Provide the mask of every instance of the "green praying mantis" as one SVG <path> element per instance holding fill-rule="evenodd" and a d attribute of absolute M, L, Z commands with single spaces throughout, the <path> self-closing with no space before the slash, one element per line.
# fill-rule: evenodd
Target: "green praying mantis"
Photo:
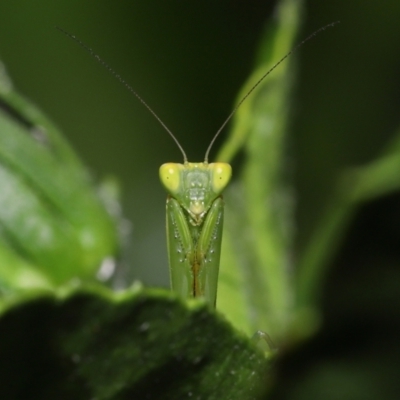
<path fill-rule="evenodd" d="M 162 126 L 175 142 L 183 156 L 183 164 L 175 163 L 166 163 L 161 166 L 159 172 L 161 182 L 168 193 L 166 205 L 167 233 L 167 242 L 171 287 L 182 299 L 195 298 L 204 298 L 211 307 L 215 307 L 216 303 L 223 228 L 224 205 L 222 194 L 232 177 L 232 170 L 229 164 L 221 162 L 208 163 L 209 153 L 217 138 L 238 109 L 248 97 L 272 71 L 302 45 L 320 32 L 338 23 L 334 22 L 317 30 L 302 41 L 264 73 L 233 109 L 214 136 L 207 148 L 203 162 L 189 162 L 184 150 L 175 136 L 153 110 L 132 87 L 113 70 L 91 49 L 73 35 L 57 27 L 61 32 L 75 41 L 87 51 L 136 96 L 139 101 L 143 104 Z"/>

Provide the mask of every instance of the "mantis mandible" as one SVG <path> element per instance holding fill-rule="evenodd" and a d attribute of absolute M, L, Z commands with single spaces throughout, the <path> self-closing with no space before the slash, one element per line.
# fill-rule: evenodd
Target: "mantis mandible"
<path fill-rule="evenodd" d="M 240 106 L 272 71 L 302 45 L 320 32 L 335 25 L 336 21 L 315 31 L 286 54 L 267 71 L 259 79 L 233 109 L 214 136 L 207 148 L 203 162 L 189 163 L 184 150 L 175 136 L 153 110 L 132 87 L 91 49 L 73 35 L 58 27 L 56 28 L 76 42 L 87 51 L 136 96 L 139 101 L 143 104 L 162 126 L 176 143 L 183 156 L 183 164 L 173 163 L 162 164 L 159 171 L 160 179 L 168 194 L 166 206 L 167 222 L 167 241 L 171 287 L 181 298 L 204 298 L 211 307 L 215 307 L 216 303 L 218 278 L 223 227 L 223 215 L 224 209 L 222 193 L 231 179 L 232 170 L 229 164 L 221 162 L 209 163 L 208 160 L 211 149 L 217 138 Z"/>

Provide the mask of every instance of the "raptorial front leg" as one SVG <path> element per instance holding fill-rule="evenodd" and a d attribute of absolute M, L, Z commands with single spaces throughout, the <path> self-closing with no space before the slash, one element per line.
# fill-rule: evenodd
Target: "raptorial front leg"
<path fill-rule="evenodd" d="M 208 212 L 202 227 L 200 235 L 196 249 L 197 257 L 200 261 L 199 278 L 199 286 L 202 294 L 210 305 L 215 307 L 216 303 L 219 268 L 221 251 L 221 246 L 223 227 L 223 218 L 224 206 L 222 198 L 218 197 L 213 203 Z"/>
<path fill-rule="evenodd" d="M 186 216 L 182 208 L 174 198 L 169 197 L 166 204 L 167 230 L 167 244 L 171 287 L 177 294 L 183 298 L 187 298 L 194 297 L 194 279 L 192 266 L 194 257 L 194 244 Z"/>

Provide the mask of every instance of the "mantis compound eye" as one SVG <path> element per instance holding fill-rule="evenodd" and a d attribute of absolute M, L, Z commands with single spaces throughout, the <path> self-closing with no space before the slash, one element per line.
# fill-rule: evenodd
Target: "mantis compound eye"
<path fill-rule="evenodd" d="M 170 194 L 174 194 L 178 192 L 180 188 L 181 184 L 181 172 L 183 168 L 183 164 L 171 163 L 166 163 L 161 166 L 159 172 L 160 179 L 165 188 Z"/>
<path fill-rule="evenodd" d="M 232 169 L 230 165 L 226 163 L 211 163 L 209 166 L 210 170 L 212 173 L 212 180 L 211 182 L 214 193 L 220 194 L 225 188 L 229 182 L 231 178 L 232 173 Z"/>

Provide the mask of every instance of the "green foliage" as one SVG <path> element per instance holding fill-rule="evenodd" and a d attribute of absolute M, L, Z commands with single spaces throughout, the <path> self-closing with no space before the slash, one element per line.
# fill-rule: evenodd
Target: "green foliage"
<path fill-rule="evenodd" d="M 0 288 L 3 294 L 0 324 L 0 345 L 2 369 L 0 389 L 3 398 L 132 398 L 138 393 L 165 399 L 182 398 L 191 394 L 204 398 L 255 399 L 259 382 L 265 383 L 267 362 L 252 345 L 217 314 L 209 311 L 204 304 L 197 302 L 182 304 L 166 291 L 132 289 L 120 294 L 107 292 L 99 284 L 91 289 L 72 290 L 68 283 L 72 280 L 93 281 L 102 260 L 118 257 L 117 224 L 103 205 L 85 169 L 58 130 L 42 113 L 14 91 L 8 77 L 1 75 L 0 83 Z M 316 331 L 321 321 L 321 297 L 331 261 L 360 205 L 398 191 L 400 184 L 400 131 L 396 133 L 392 144 L 376 159 L 358 167 L 342 169 L 330 185 L 329 200 L 322 215 L 300 249 L 295 246 L 296 221 L 294 214 L 295 195 L 286 148 L 290 127 L 292 88 L 296 75 L 295 54 L 275 70 L 246 101 L 235 116 L 232 132 L 221 150 L 218 161 L 236 161 L 236 154 L 243 154 L 241 166 L 234 169 L 235 181 L 225 194 L 226 218 L 217 308 L 234 326 L 250 335 L 257 329 L 266 330 L 280 349 L 292 340 L 302 338 Z M 295 45 L 302 14 L 300 1 L 283 0 L 279 3 L 274 24 L 262 37 L 255 68 L 239 95 L 240 100 L 258 78 Z"/>
<path fill-rule="evenodd" d="M 293 63 L 295 58 L 289 58 L 268 76 L 237 112 L 231 134 L 217 158 L 222 161 L 229 161 L 242 147 L 245 153 L 245 160 L 238 180 L 232 184 L 226 194 L 226 234 L 224 238 L 223 259 L 221 267 L 221 281 L 218 298 L 218 307 L 240 327 L 250 334 L 258 329 L 264 330 L 278 340 L 287 332 L 291 311 L 292 288 L 290 280 L 290 251 L 292 239 L 293 198 L 285 176 L 286 155 L 285 148 L 288 127 L 292 84 L 294 72 Z M 278 9 L 277 17 L 273 29 L 269 28 L 260 44 L 258 62 L 255 69 L 241 91 L 239 97 L 243 97 L 259 78 L 294 47 L 301 16 L 300 1 L 282 1 Z M 234 304 L 230 299 L 234 297 L 238 299 Z"/>
<path fill-rule="evenodd" d="M 237 112 L 232 130 L 218 157 L 218 161 L 229 161 L 241 150 L 244 154 L 243 166 L 238 177 L 226 192 L 226 230 L 223 244 L 221 274 L 217 306 L 236 326 L 250 334 L 258 329 L 265 330 L 280 344 L 315 332 L 320 323 L 320 300 L 330 263 L 345 235 L 346 229 L 354 217 L 357 207 L 370 200 L 387 195 L 400 188 L 400 173 L 399 132 L 394 141 L 382 155 L 367 165 L 343 170 L 336 179 L 326 210 L 318 222 L 313 234 L 301 253 L 294 254 L 294 233 L 296 226 L 294 207 L 296 200 L 293 184 L 288 173 L 287 139 L 290 126 L 291 87 L 295 77 L 295 54 L 276 69 Z M 260 45 L 258 61 L 255 69 L 239 94 L 239 100 L 267 70 L 296 44 L 295 40 L 301 14 L 299 1 L 281 1 L 276 26 L 268 31 Z"/>
<path fill-rule="evenodd" d="M 242 400 L 256 398 L 267 366 L 264 356 L 244 337 L 235 332 L 225 321 L 211 313 L 203 302 L 193 302 L 185 306 L 176 300 L 175 296 L 165 291 L 134 289 L 118 294 L 98 288 L 75 290 L 65 288 L 51 293 L 36 293 L 13 304 L 4 305 L 0 321 L 0 397 L 7 399 L 114 399 L 137 399 L 142 398 L 165 399 L 194 398 L 217 399 L 226 398 Z"/>
<path fill-rule="evenodd" d="M 74 278 L 87 279 L 92 277 L 104 258 L 115 256 L 118 250 L 116 226 L 100 200 L 86 171 L 57 128 L 35 107 L 15 92 L 8 78 L 3 73 L 0 83 L 0 201 L 0 289 L 4 291 L 32 287 L 48 287 L 65 283 Z"/>

